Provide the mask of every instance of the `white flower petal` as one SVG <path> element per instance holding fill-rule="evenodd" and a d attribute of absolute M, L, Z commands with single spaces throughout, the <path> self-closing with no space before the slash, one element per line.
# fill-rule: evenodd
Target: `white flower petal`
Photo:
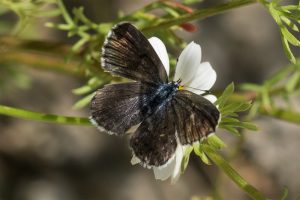
<path fill-rule="evenodd" d="M 181 84 L 184 85 L 189 83 L 194 77 L 201 60 L 201 46 L 193 42 L 191 42 L 182 52 L 178 59 L 178 62 L 176 68 L 174 79 L 174 81 L 176 81 L 180 79 L 182 80 Z"/>
<path fill-rule="evenodd" d="M 175 167 L 176 161 L 175 157 L 173 157 L 172 160 L 169 161 L 165 166 L 159 167 L 153 167 L 154 175 L 155 175 L 155 179 L 162 180 L 162 181 L 167 179 L 171 176 L 173 172 Z"/>
<path fill-rule="evenodd" d="M 152 46 L 159 57 L 164 66 L 168 76 L 169 76 L 169 59 L 166 48 L 164 44 L 159 38 L 155 37 L 152 37 L 149 39 L 148 40 Z"/>
<path fill-rule="evenodd" d="M 214 85 L 217 76 L 215 71 L 212 67 L 209 62 L 205 62 L 198 65 L 197 71 L 194 71 L 195 75 L 194 78 L 187 86 L 198 89 L 198 91 L 194 90 L 191 92 L 194 92 L 198 94 L 201 94 L 205 92 L 201 91 L 202 90 L 209 90 Z M 187 89 L 189 89 L 188 87 Z"/>
<path fill-rule="evenodd" d="M 186 147 L 181 145 L 179 142 L 175 153 L 175 166 L 172 174 L 171 181 L 173 184 L 177 181 L 180 176 L 181 172 L 181 166 L 185 150 L 186 150 Z"/>
<path fill-rule="evenodd" d="M 209 95 L 202 96 L 205 98 L 211 102 L 211 103 L 215 103 L 217 99 L 217 97 L 213 95 L 209 94 Z"/>
<path fill-rule="evenodd" d="M 138 157 L 137 158 L 134 154 L 131 160 L 131 164 L 134 165 L 135 165 L 141 162 L 141 161 Z"/>

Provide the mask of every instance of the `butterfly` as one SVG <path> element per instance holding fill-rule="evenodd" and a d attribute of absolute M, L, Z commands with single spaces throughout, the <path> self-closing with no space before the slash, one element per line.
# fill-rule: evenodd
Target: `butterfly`
<path fill-rule="evenodd" d="M 181 79 L 174 81 L 169 81 L 167 73 L 162 62 L 149 42 L 146 38 L 136 27 L 129 23 L 120 23 L 113 27 L 109 33 L 103 45 L 102 50 L 101 64 L 104 70 L 115 76 L 125 77 L 133 81 L 130 82 L 105 85 L 102 89 L 97 90 L 90 103 L 91 122 L 97 126 L 100 130 L 118 136 L 126 135 L 132 127 L 137 127 L 135 131 L 130 135 L 130 147 L 133 153 L 141 162 L 145 167 L 157 167 L 165 165 L 174 155 L 178 145 L 190 145 L 196 142 L 214 132 L 218 123 L 220 116 L 219 112 L 215 105 L 202 96 L 183 89 L 185 87 L 181 85 Z"/>

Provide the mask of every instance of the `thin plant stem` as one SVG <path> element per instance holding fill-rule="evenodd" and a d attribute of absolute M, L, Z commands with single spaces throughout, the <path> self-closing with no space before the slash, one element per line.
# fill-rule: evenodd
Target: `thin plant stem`
<path fill-rule="evenodd" d="M 230 164 L 217 153 L 208 145 L 207 144 L 203 144 L 203 149 L 204 151 L 213 162 L 232 180 L 235 182 L 238 187 L 239 187 L 251 197 L 252 199 L 257 200 L 266 200 L 266 199 L 263 194 L 250 184 L 240 175 L 230 166 Z"/>
<path fill-rule="evenodd" d="M 0 105 L 0 114 L 3 115 L 14 117 L 31 120 L 41 121 L 46 122 L 50 122 L 59 124 L 74 125 L 91 125 L 91 124 L 88 118 L 66 116 L 49 114 L 24 110 L 2 105 Z"/>
<path fill-rule="evenodd" d="M 181 24 L 182 23 L 191 21 L 195 20 L 199 20 L 212 16 L 222 13 L 231 9 L 237 8 L 239 7 L 247 5 L 258 2 L 255 0 L 239 0 L 235 1 L 231 1 L 227 3 L 221 4 L 210 8 L 198 10 L 188 14 L 182 15 L 179 17 L 169 20 L 161 22 L 153 26 L 147 27 L 141 30 L 144 32 L 153 32 L 157 30 L 160 30 L 169 28 L 175 25 Z"/>

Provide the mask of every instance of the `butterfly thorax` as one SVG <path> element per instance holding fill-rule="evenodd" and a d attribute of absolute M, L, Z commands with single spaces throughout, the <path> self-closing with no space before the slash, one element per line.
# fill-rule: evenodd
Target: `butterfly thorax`
<path fill-rule="evenodd" d="M 152 99 L 151 103 L 153 107 L 161 106 L 165 104 L 171 100 L 175 95 L 178 90 L 179 86 L 176 82 L 172 82 L 168 83 L 159 85 L 152 97 Z"/>

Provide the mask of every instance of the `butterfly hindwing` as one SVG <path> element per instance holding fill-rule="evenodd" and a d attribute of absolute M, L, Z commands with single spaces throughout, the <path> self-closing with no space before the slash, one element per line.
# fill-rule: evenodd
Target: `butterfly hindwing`
<path fill-rule="evenodd" d="M 103 68 L 108 71 L 115 75 L 131 79 L 137 81 L 152 83 L 168 83 L 168 77 L 164 67 L 160 59 L 151 45 L 144 35 L 131 24 L 129 23 L 120 23 L 115 26 L 111 31 L 107 37 L 102 49 L 102 54 L 101 63 Z"/>
<path fill-rule="evenodd" d="M 148 114 L 153 112 L 151 106 L 149 106 L 149 94 L 153 94 L 155 89 L 147 84 L 143 84 L 139 82 L 129 82 L 131 83 L 111 84 L 107 85 L 103 88 L 98 90 L 95 95 L 91 102 L 90 111 L 91 109 L 91 119 L 94 124 L 101 130 L 105 130 L 109 133 L 119 135 L 126 133 L 127 130 L 133 126 L 141 122 Z"/>
<path fill-rule="evenodd" d="M 177 134 L 179 138 L 180 143 L 184 145 L 187 144 L 191 144 L 194 142 L 198 141 L 202 138 L 207 136 L 211 133 L 215 132 L 215 130 L 219 120 L 220 114 L 216 106 L 202 96 L 195 94 L 186 90 L 178 90 L 172 102 L 172 106 L 175 113 L 176 119 L 176 124 Z"/>
<path fill-rule="evenodd" d="M 175 127 L 174 114 L 170 102 L 167 102 L 158 108 L 151 116 L 144 120 L 136 131 L 132 136 L 130 140 L 130 145 L 132 149 L 135 156 L 139 158 L 144 165 L 148 166 L 161 166 L 167 163 L 168 160 L 173 156 L 177 146 L 177 143 L 175 133 Z"/>

